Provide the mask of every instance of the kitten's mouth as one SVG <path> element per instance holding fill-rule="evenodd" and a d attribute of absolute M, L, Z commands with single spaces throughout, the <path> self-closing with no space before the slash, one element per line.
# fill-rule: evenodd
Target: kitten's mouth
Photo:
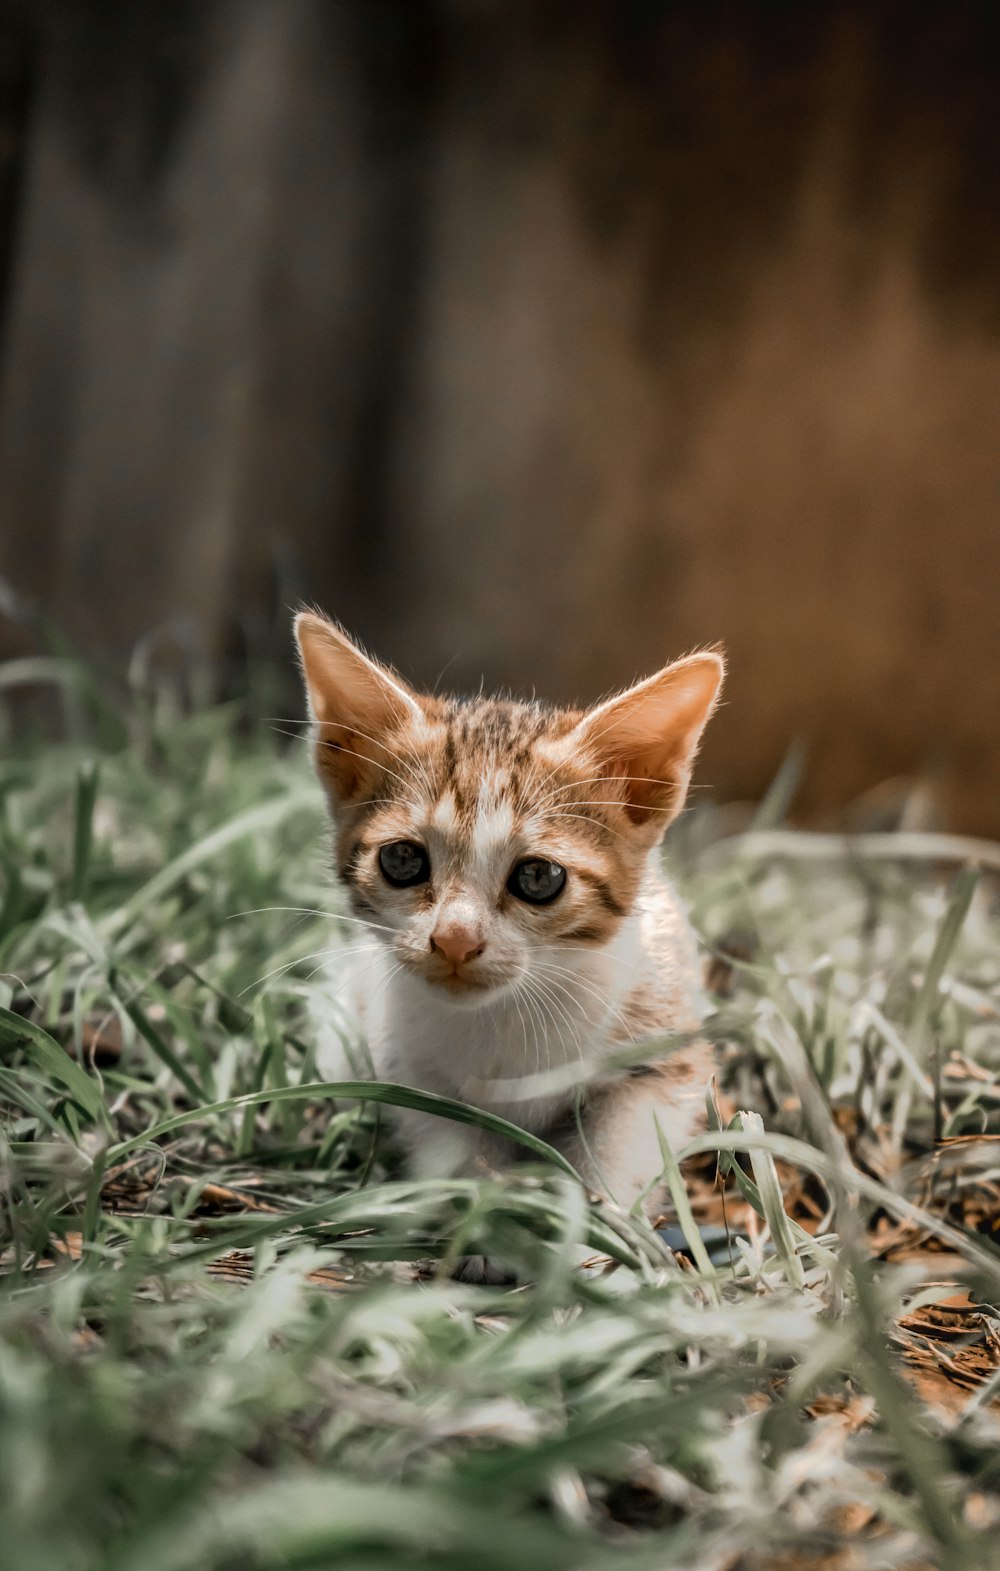
<path fill-rule="evenodd" d="M 495 993 L 503 986 L 503 979 L 494 975 L 455 970 L 434 970 L 420 968 L 419 975 L 435 990 L 458 1000 L 478 1000 Z"/>
<path fill-rule="evenodd" d="M 490 979 L 471 976 L 454 971 L 443 973 L 423 973 L 425 979 L 432 985 L 454 994 L 468 994 L 491 990 L 496 984 Z"/>
<path fill-rule="evenodd" d="M 516 965 L 503 970 L 497 963 L 488 967 L 463 965 L 458 967 L 444 964 L 440 957 L 416 957 L 405 952 L 396 956 L 407 972 L 427 985 L 439 997 L 448 997 L 456 1003 L 477 1004 L 495 999 L 518 981 L 521 971 Z"/>

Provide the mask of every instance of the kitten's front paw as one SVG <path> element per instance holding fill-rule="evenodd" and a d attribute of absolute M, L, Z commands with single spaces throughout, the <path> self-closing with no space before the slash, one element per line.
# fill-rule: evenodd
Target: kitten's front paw
<path fill-rule="evenodd" d="M 454 1280 L 458 1281 L 491 1285 L 516 1285 L 517 1277 L 510 1267 L 499 1260 L 479 1255 L 461 1256 L 451 1273 Z"/>

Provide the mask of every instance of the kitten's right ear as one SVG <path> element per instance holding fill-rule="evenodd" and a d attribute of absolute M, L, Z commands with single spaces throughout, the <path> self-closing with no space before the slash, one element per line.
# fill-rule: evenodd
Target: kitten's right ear
<path fill-rule="evenodd" d="M 312 612 L 301 612 L 295 617 L 294 626 L 315 734 L 316 765 L 321 778 L 333 795 L 346 801 L 361 795 L 390 755 L 380 739 L 388 732 L 424 718 L 417 698 L 399 679 L 365 655 L 344 633 L 326 618 Z"/>
<path fill-rule="evenodd" d="M 700 737 L 718 699 L 726 666 L 720 649 L 714 649 L 683 658 L 586 714 L 574 733 L 607 770 L 609 780 L 622 786 L 627 813 L 637 827 L 652 827 L 658 836 L 683 806 Z"/>

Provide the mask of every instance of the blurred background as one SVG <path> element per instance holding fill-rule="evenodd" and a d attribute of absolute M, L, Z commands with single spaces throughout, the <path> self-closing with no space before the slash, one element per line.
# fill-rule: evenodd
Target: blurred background
<path fill-rule="evenodd" d="M 238 691 L 259 660 L 290 671 L 289 606 L 318 602 L 414 681 L 458 689 L 486 684 L 587 701 L 697 645 L 724 639 L 732 661 L 727 704 L 711 726 L 699 775 L 722 797 L 758 797 L 795 740 L 805 744 L 798 817 L 825 823 L 906 812 L 958 829 L 1000 835 L 1000 698 L 997 609 L 1000 580 L 1000 8 L 970 0 L 945 5 L 602 0 L 6 0 L 0 17 L 0 656 L 34 654 L 54 629 L 109 671 L 135 656 L 210 663 L 222 691 Z"/>

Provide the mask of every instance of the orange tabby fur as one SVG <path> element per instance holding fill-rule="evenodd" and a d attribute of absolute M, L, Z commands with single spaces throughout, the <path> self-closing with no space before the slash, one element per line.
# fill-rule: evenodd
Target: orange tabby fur
<path fill-rule="evenodd" d="M 699 738 L 717 700 L 724 664 L 716 650 L 689 656 L 590 712 L 498 699 L 461 700 L 422 696 L 368 657 L 328 620 L 308 611 L 295 620 L 312 717 L 316 768 L 329 800 L 334 826 L 334 862 L 355 919 L 371 929 L 370 958 L 357 966 L 356 992 L 377 1075 L 476 1103 L 548 1138 L 570 1157 L 587 1183 L 627 1207 L 646 1190 L 650 1210 L 660 1204 L 658 1123 L 676 1148 L 700 1125 L 712 1054 L 698 1038 L 698 959 L 687 920 L 660 866 L 659 841 L 684 800 Z M 396 1121 L 414 1173 L 430 1176 L 502 1167 L 517 1153 L 491 1134 L 402 1111 Z M 426 861 L 427 877 L 411 888 L 390 885 L 379 861 L 383 848 L 402 845 Z M 560 871 L 566 881 L 549 904 L 527 903 L 509 887 L 524 860 L 552 882 Z M 623 1067 L 623 1049 L 659 1039 L 650 1056 Z M 692 1039 L 664 1052 L 665 1034 Z M 345 1072 L 335 1053 L 325 1071 Z"/>

